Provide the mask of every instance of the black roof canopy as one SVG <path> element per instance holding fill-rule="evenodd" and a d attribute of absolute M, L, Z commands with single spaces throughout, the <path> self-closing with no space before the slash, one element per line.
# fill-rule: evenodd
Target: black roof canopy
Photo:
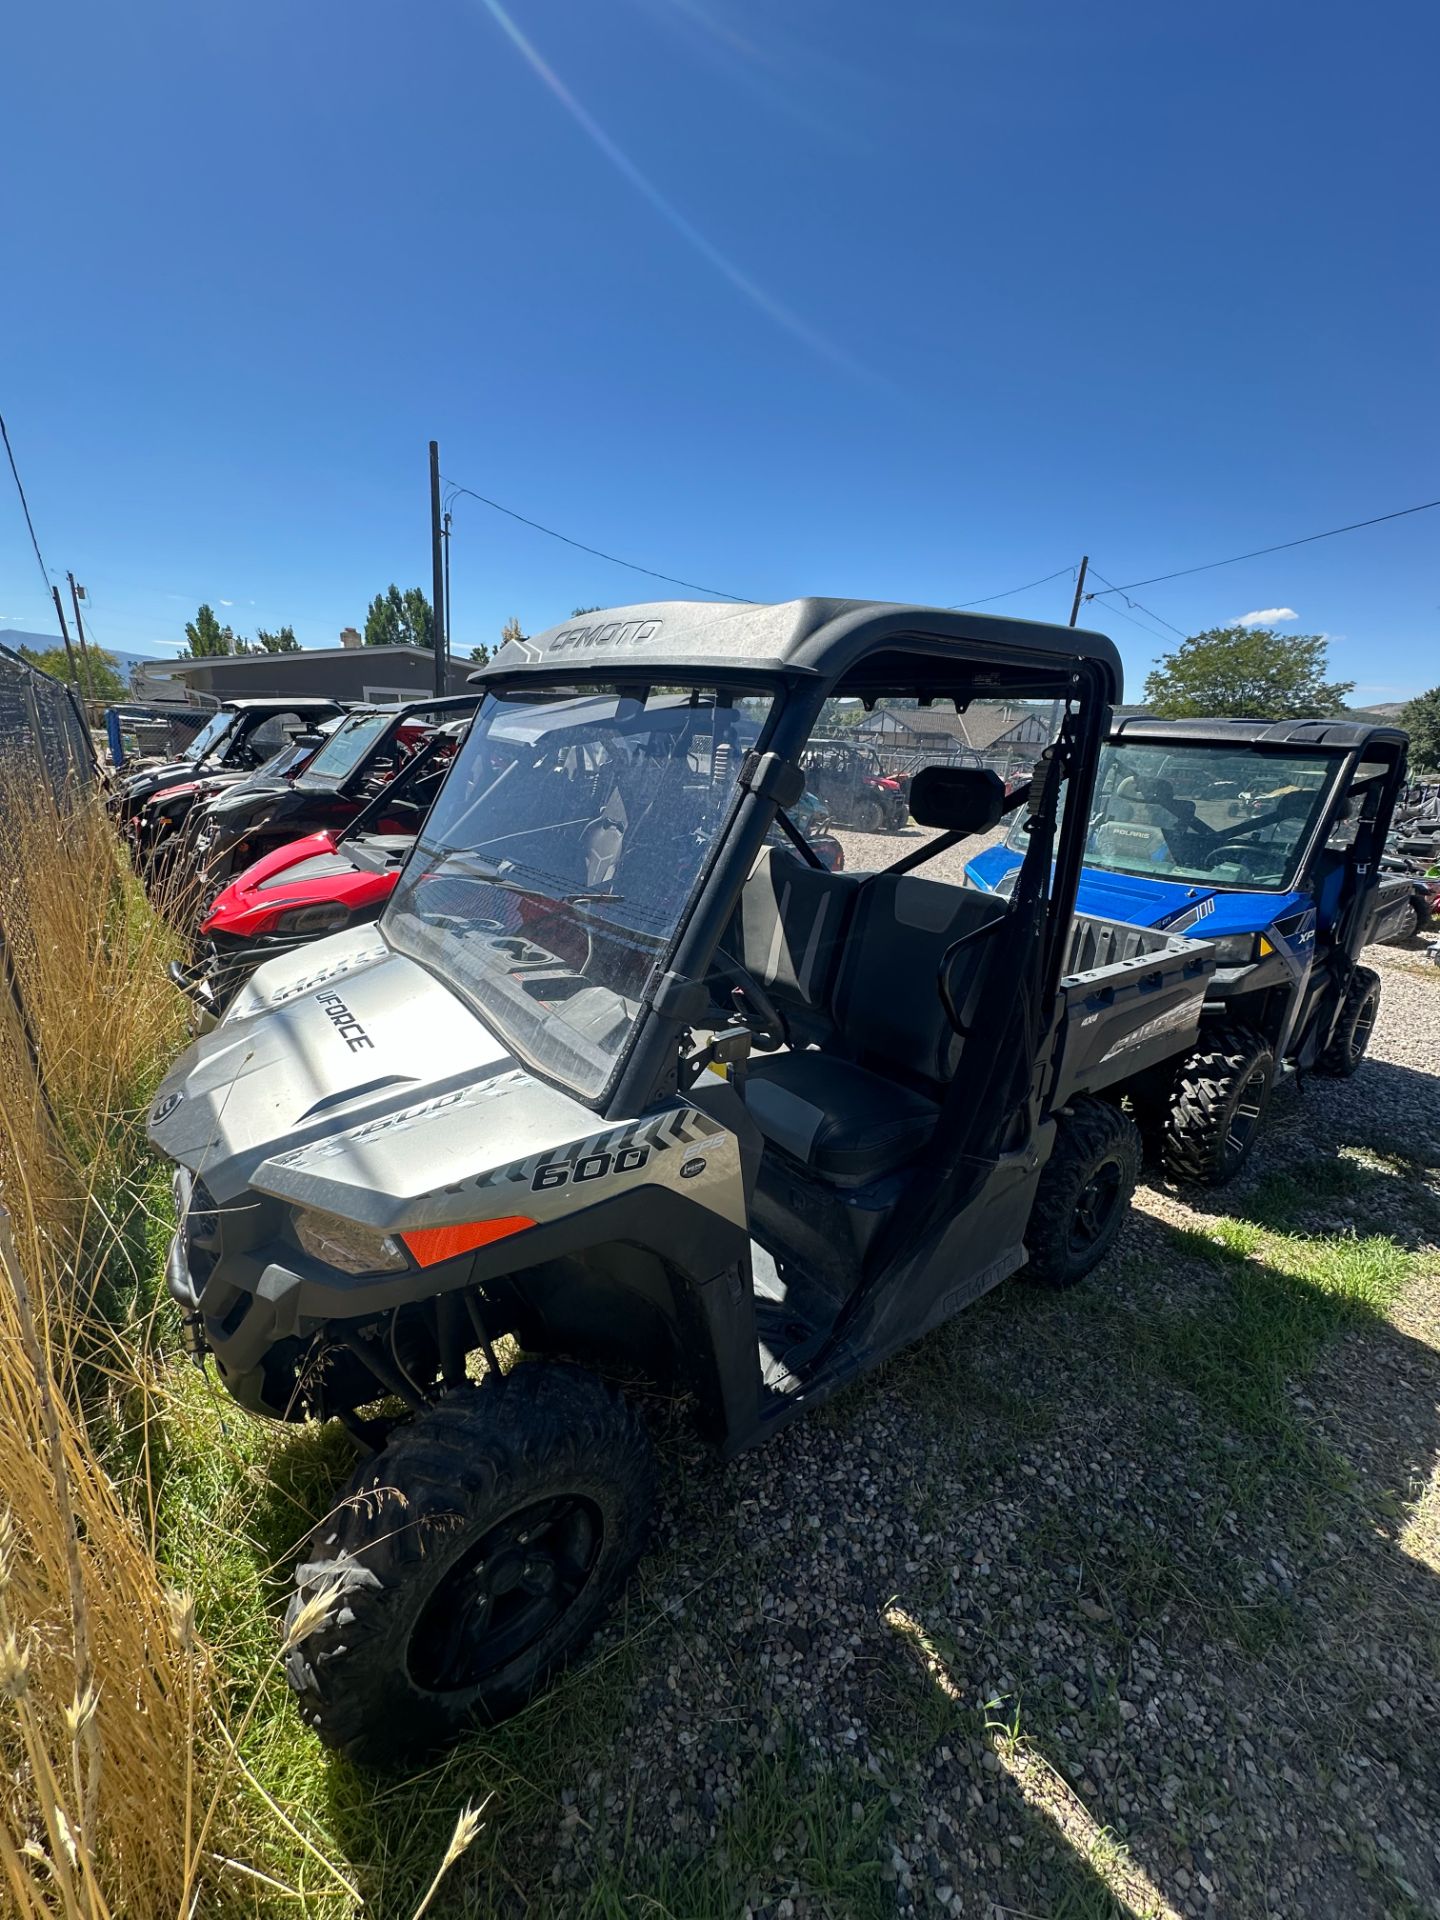
<path fill-rule="evenodd" d="M 571 672 L 588 679 L 640 671 L 661 678 L 678 670 L 807 674 L 862 694 L 870 680 L 881 690 L 894 655 L 934 658 L 936 683 L 982 671 L 1061 674 L 1074 662 L 1098 663 L 1112 703 L 1122 696 L 1122 670 L 1118 652 L 1107 636 L 1085 630 L 925 606 L 807 597 L 771 605 L 670 601 L 604 609 L 557 625 L 532 638 L 509 642 L 471 679 L 482 684 L 520 680 L 533 673 Z"/>
<path fill-rule="evenodd" d="M 1362 721 L 1331 719 L 1194 719 L 1160 720 L 1140 715 L 1117 719 L 1111 726 L 1110 740 L 1162 745 L 1206 744 L 1281 750 L 1302 750 L 1344 754 L 1373 745 L 1393 750 L 1408 746 L 1408 736 L 1402 729 Z"/>

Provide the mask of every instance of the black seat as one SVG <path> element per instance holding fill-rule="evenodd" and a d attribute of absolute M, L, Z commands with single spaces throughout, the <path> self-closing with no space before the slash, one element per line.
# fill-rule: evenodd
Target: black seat
<path fill-rule="evenodd" d="M 804 1042 L 825 1039 L 833 1034 L 829 1011 L 844 935 L 860 883 L 856 876 L 811 867 L 783 848 L 766 847 L 742 893 L 735 925 L 726 944 L 781 1007 L 794 1041 Z"/>
<path fill-rule="evenodd" d="M 829 1008 L 830 1038 L 817 1050 L 797 1049 L 752 1059 L 747 1078 L 747 1105 L 767 1140 L 832 1180 L 859 1185 L 893 1171 L 921 1151 L 933 1131 L 943 1091 L 954 1073 L 962 1041 L 946 1010 L 941 991 L 942 968 L 952 1005 L 963 1010 L 984 955 L 983 939 L 959 941 L 1003 920 L 1006 904 L 992 895 L 926 879 L 880 874 L 863 882 L 849 926 Z"/>
<path fill-rule="evenodd" d="M 930 1140 L 962 1046 L 965 1009 L 986 954 L 985 930 L 1004 920 L 1006 903 L 990 894 L 897 872 L 863 877 L 822 873 L 771 855 L 746 884 L 740 914 L 743 960 L 781 1002 L 790 1026 L 790 1050 L 751 1060 L 745 1100 L 766 1141 L 836 1184 L 860 1185 L 882 1177 L 914 1158 Z M 983 830 L 998 820 L 1005 793 L 994 776 L 968 769 L 927 769 L 912 789 L 912 812 L 918 821 L 958 835 Z"/>
<path fill-rule="evenodd" d="M 747 1074 L 745 1104 L 767 1141 L 838 1184 L 860 1185 L 878 1179 L 915 1157 L 930 1138 L 939 1112 L 936 1103 L 851 1062 L 813 1049 L 753 1058 Z"/>

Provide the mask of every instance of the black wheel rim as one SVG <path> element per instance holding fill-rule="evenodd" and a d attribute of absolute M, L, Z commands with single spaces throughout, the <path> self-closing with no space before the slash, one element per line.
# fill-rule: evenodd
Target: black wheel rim
<path fill-rule="evenodd" d="M 1264 1103 L 1267 1081 L 1266 1069 L 1262 1066 L 1254 1069 L 1242 1087 L 1232 1110 L 1226 1130 L 1225 1151 L 1227 1167 L 1234 1168 L 1245 1157 L 1259 1123 Z"/>
<path fill-rule="evenodd" d="M 601 1553 L 604 1529 L 600 1510 L 589 1500 L 567 1495 L 536 1502 L 506 1517 L 473 1543 L 446 1573 L 423 1609 L 411 1637 L 408 1662 L 412 1679 L 431 1692 L 470 1690 L 537 1644 L 575 1605 L 588 1584 Z"/>
<path fill-rule="evenodd" d="M 1077 1198 L 1068 1238 L 1070 1255 L 1077 1258 L 1090 1254 L 1105 1237 L 1116 1215 L 1122 1192 L 1122 1173 L 1118 1163 L 1112 1160 L 1104 1163 L 1094 1171 Z"/>

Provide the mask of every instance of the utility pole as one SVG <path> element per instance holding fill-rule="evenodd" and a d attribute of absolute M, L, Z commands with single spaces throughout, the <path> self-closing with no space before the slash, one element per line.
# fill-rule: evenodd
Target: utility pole
<path fill-rule="evenodd" d="M 446 624 L 447 620 L 445 567 L 442 548 L 441 494 L 438 443 L 433 440 L 429 444 L 434 656 L 434 691 L 438 697 L 446 692 L 448 683 L 446 649 Z"/>
<path fill-rule="evenodd" d="M 450 550 L 452 515 L 447 509 L 443 515 L 445 613 L 445 652 L 447 672 L 452 655 L 453 637 L 452 632 Z"/>
<path fill-rule="evenodd" d="M 73 683 L 80 689 L 80 679 L 75 653 L 73 649 L 58 587 L 52 583 L 51 591 Z"/>
<path fill-rule="evenodd" d="M 1084 586 L 1088 568 L 1088 555 L 1083 555 L 1078 572 L 1068 624 L 1072 629 L 1076 626 L 1080 607 L 1082 603 Z M 1050 719 L 1050 737 L 1053 742 L 1057 738 L 1064 710 L 1064 702 L 1057 699 L 1052 701 Z"/>
<path fill-rule="evenodd" d="M 84 590 L 78 587 L 73 572 L 66 570 L 70 587 L 81 659 L 81 667 L 84 683 L 82 690 L 82 698 L 95 699 L 96 678 L 93 672 L 79 604 Z"/>

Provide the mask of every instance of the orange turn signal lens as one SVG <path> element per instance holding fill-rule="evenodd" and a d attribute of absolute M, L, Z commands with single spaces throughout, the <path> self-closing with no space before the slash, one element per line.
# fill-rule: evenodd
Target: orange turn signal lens
<path fill-rule="evenodd" d="M 486 1220 L 401 1233 L 398 1237 L 422 1267 L 432 1266 L 533 1227 L 537 1223 L 533 1217 L 516 1215 L 495 1217 Z"/>

